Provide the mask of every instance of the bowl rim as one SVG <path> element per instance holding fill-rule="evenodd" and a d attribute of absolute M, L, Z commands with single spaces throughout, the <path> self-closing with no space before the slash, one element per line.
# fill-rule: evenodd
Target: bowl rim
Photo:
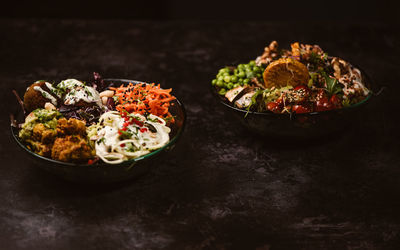
<path fill-rule="evenodd" d="M 183 117 L 182 124 L 179 128 L 175 136 L 165 145 L 149 153 L 139 157 L 127 160 L 117 164 L 110 164 L 103 162 L 95 164 L 90 164 L 86 163 L 84 164 L 80 164 L 69 162 L 65 162 L 56 160 L 46 157 L 40 155 L 35 153 L 27 148 L 20 140 L 18 136 L 14 131 L 15 129 L 20 130 L 11 124 L 11 133 L 14 139 L 20 147 L 21 147 L 26 151 L 33 156 L 51 163 L 57 164 L 57 167 L 88 167 L 92 168 L 107 167 L 115 167 L 121 164 L 128 165 L 132 166 L 138 162 L 152 157 L 160 153 L 169 147 L 175 144 L 182 134 L 184 130 L 186 123 L 187 115 L 186 110 L 182 102 L 174 95 L 176 102 L 182 111 Z M 125 84 L 131 83 L 138 84 L 151 84 L 143 81 L 124 79 L 114 78 L 105 78 L 104 81 L 114 82 L 122 82 Z"/>
<path fill-rule="evenodd" d="M 312 116 L 326 114 L 330 114 L 350 111 L 363 105 L 367 103 L 371 98 L 374 94 L 371 87 L 377 86 L 368 74 L 361 68 L 353 64 L 353 66 L 360 70 L 363 76 L 369 84 L 369 88 L 370 92 L 363 100 L 357 103 L 347 107 L 343 107 L 339 109 L 336 109 L 324 111 L 317 111 L 306 113 L 274 113 L 270 111 L 259 112 L 257 111 L 250 111 L 238 108 L 234 106 L 227 102 L 226 98 L 218 94 L 217 90 L 216 90 L 215 86 L 211 85 L 211 91 L 216 98 L 225 106 L 233 110 L 243 113 L 245 116 L 250 115 L 270 116 L 281 117 L 287 117 L 291 118 L 295 116 L 297 117 Z"/>

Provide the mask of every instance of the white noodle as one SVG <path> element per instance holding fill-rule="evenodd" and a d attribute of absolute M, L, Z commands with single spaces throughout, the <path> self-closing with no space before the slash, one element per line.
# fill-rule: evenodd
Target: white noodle
<path fill-rule="evenodd" d="M 118 132 L 124 127 L 125 120 L 120 115 L 118 111 L 110 111 L 103 114 L 99 119 L 99 123 L 102 128 L 97 131 L 97 136 L 93 137 L 96 139 L 95 144 L 96 154 L 105 162 L 111 164 L 117 164 L 129 159 L 136 158 L 149 153 L 152 151 L 162 147 L 169 142 L 169 134 L 172 130 L 166 126 L 165 120 L 157 116 L 150 114 L 147 119 L 143 115 L 133 113 L 128 115 L 145 124 L 149 125 L 141 127 L 135 123 L 128 125 L 125 136 L 131 135 L 131 138 L 126 138 L 121 140 L 121 136 Z M 148 127 L 152 127 L 151 131 Z"/>

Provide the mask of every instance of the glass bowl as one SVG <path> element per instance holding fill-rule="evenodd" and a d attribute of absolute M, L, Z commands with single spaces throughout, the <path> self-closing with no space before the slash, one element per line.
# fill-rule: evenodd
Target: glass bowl
<path fill-rule="evenodd" d="M 291 113 L 277 114 L 269 111 L 259 112 L 249 111 L 237 108 L 224 97 L 218 94 L 216 88 L 212 85 L 211 90 L 213 95 L 228 111 L 233 116 L 249 130 L 261 136 L 297 139 L 303 140 L 309 138 L 314 138 L 340 132 L 344 129 L 351 127 L 354 123 L 359 121 L 361 116 L 365 115 L 365 108 L 366 104 L 370 103 L 379 87 L 373 83 L 370 77 L 361 70 L 364 81 L 369 89 L 372 90 L 367 97 L 360 102 L 351 106 L 339 109 L 319 112 L 314 112 L 301 114 Z"/>
<path fill-rule="evenodd" d="M 176 98 L 170 107 L 170 112 L 175 118 L 175 123 L 171 125 L 170 140 L 166 145 L 158 149 L 140 157 L 128 160 L 118 164 L 96 163 L 91 165 L 87 164 L 78 164 L 59 161 L 44 157 L 29 150 L 20 140 L 18 136 L 19 129 L 11 125 L 11 133 L 17 143 L 30 158 L 34 165 L 66 180 L 79 182 L 96 183 L 107 183 L 123 181 L 139 176 L 147 172 L 153 164 L 157 162 L 161 156 L 167 154 L 175 145 L 184 130 L 186 119 L 186 113 L 183 104 Z M 140 81 L 121 79 L 104 79 L 105 82 L 113 83 L 118 86 L 123 84 L 134 83 L 132 84 L 145 83 Z M 24 118 L 21 109 L 17 114 L 13 114 L 18 123 L 22 123 Z"/>

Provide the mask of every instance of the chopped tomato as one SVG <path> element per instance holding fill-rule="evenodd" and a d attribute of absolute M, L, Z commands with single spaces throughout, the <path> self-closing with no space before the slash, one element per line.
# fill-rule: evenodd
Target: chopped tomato
<path fill-rule="evenodd" d="M 281 113 L 281 109 L 282 109 L 280 105 L 278 104 L 280 103 L 275 102 L 271 102 L 267 104 L 267 109 L 275 113 Z"/>
<path fill-rule="evenodd" d="M 312 112 L 311 108 L 305 105 L 293 105 L 292 107 L 292 111 L 299 114 L 302 113 L 307 113 Z"/>
<path fill-rule="evenodd" d="M 307 86 L 303 85 L 299 85 L 294 88 L 294 93 L 293 91 L 294 97 L 294 101 L 297 103 L 306 102 L 310 95 L 310 90 Z"/>
<path fill-rule="evenodd" d="M 338 96 L 334 94 L 330 99 L 330 101 L 335 108 L 340 108 L 342 105 L 340 100 Z"/>

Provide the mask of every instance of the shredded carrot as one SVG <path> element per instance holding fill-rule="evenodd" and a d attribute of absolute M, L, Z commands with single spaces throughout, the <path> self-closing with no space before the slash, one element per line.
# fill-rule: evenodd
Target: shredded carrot
<path fill-rule="evenodd" d="M 134 112 L 142 114 L 146 113 L 150 113 L 157 116 L 164 118 L 169 118 L 173 123 L 173 118 L 169 112 L 170 102 L 176 98 L 169 93 L 173 90 L 171 89 L 161 89 L 159 84 L 155 85 L 154 83 L 150 84 L 134 84 L 130 83 L 126 86 L 122 85 L 116 88 L 111 86 L 110 89 L 115 91 L 115 96 L 117 96 L 116 105 L 116 109 L 122 113 L 125 112 L 133 113 Z"/>

